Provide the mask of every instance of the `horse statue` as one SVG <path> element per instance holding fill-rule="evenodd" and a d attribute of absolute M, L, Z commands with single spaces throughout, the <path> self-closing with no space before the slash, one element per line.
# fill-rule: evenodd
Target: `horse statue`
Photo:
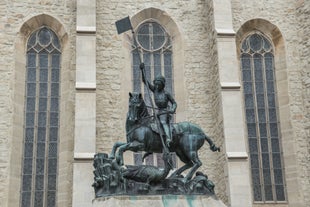
<path fill-rule="evenodd" d="M 162 153 L 164 147 L 159 132 L 155 130 L 151 126 L 154 121 L 154 116 L 150 116 L 148 112 L 147 107 L 140 93 L 129 93 L 129 108 L 126 121 L 126 132 L 127 142 L 116 142 L 113 147 L 110 155 L 110 159 L 114 159 L 118 148 L 118 153 L 116 157 L 120 165 L 123 165 L 123 153 L 128 150 L 135 152 L 142 151 L 146 152 L 146 154 L 154 153 Z M 206 140 L 208 142 L 212 151 L 220 151 L 220 148 L 215 146 L 213 142 L 202 130 L 198 125 L 188 122 L 181 122 L 172 125 L 172 142 L 169 147 L 169 151 L 174 152 L 185 165 L 175 171 L 170 177 L 171 178 L 180 176 L 183 171 L 190 169 L 189 173 L 185 176 L 185 180 L 190 180 L 195 172 L 202 164 L 198 156 L 198 151 L 203 145 Z"/>

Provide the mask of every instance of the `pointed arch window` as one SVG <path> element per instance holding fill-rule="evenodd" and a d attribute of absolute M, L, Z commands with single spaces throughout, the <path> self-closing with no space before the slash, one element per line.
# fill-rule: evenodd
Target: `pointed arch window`
<path fill-rule="evenodd" d="M 153 80 L 157 75 L 162 75 L 166 78 L 165 90 L 174 96 L 173 84 L 172 65 L 172 49 L 171 38 L 165 30 L 160 24 L 153 20 L 149 20 L 141 24 L 138 28 L 136 32 L 136 39 L 132 46 L 132 50 L 133 86 L 134 92 L 139 92 L 144 94 L 144 98 L 147 105 L 151 106 L 150 100 L 147 94 L 146 86 L 142 83 L 141 72 L 139 68 L 140 61 L 139 54 L 145 65 L 146 77 L 149 80 Z M 146 160 L 147 164 L 152 164 L 163 167 L 163 161 L 160 156 L 154 156 L 150 155 Z M 142 158 L 141 153 L 136 153 L 134 159 L 136 164 L 142 164 Z"/>
<path fill-rule="evenodd" d="M 277 202 L 286 201 L 285 185 L 284 180 L 282 155 L 281 146 L 281 140 L 279 128 L 278 108 L 274 60 L 274 50 L 272 44 L 263 34 L 256 32 L 246 37 L 243 41 L 241 47 L 241 68 L 242 76 L 244 101 L 249 150 L 250 156 L 253 193 L 253 198 L 255 202 Z"/>
<path fill-rule="evenodd" d="M 142 59 L 145 65 L 146 77 L 150 80 L 159 75 L 163 75 L 166 79 L 166 83 L 165 90 L 173 94 L 172 63 L 172 48 L 171 41 L 169 36 L 161 25 L 155 22 L 152 21 L 141 24 L 137 31 L 136 44 L 133 45 L 132 56 L 133 54 L 133 84 L 135 92 L 139 92 L 146 93 L 146 89 L 141 80 L 141 73 L 139 67 L 139 53 L 141 53 Z M 147 96 L 145 96 L 146 102 L 149 103 Z"/>
<path fill-rule="evenodd" d="M 58 155 L 59 114 L 60 82 L 60 69 L 61 47 L 58 38 L 54 32 L 46 27 L 42 27 L 31 35 L 27 43 L 27 50 L 26 57 L 27 61 L 26 68 L 25 115 L 24 128 L 22 171 L 21 198 L 21 207 L 42 206 L 47 206 L 49 207 L 56 206 L 56 195 Z"/>

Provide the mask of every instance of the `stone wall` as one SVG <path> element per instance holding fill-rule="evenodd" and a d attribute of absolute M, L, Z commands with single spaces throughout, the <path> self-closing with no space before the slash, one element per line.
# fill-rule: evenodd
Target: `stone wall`
<path fill-rule="evenodd" d="M 309 55 L 309 50 L 306 45 L 309 45 L 309 30 L 308 32 L 309 21 L 307 17 L 309 14 L 309 6 L 303 1 L 291 2 L 293 1 L 273 1 L 272 3 L 267 1 L 252 1 L 248 0 L 244 1 L 236 0 L 232 0 L 233 18 L 234 27 L 236 31 L 247 21 L 253 19 L 263 19 L 268 21 L 275 25 L 280 31 L 283 37 L 285 48 L 278 53 L 285 53 L 285 59 L 279 60 L 283 63 L 279 67 L 286 65 L 287 79 L 287 85 L 278 85 L 278 90 L 283 90 L 279 87 L 287 87 L 288 101 L 288 111 L 280 118 L 280 122 L 286 122 L 290 119 L 288 127 L 293 130 L 289 131 L 282 126 L 282 139 L 284 161 L 285 167 L 289 206 L 304 206 L 308 198 L 309 192 L 305 189 L 309 189 L 309 168 L 307 163 L 309 163 L 309 116 L 309 107 L 307 108 L 309 92 L 309 73 L 307 71 L 309 67 L 307 63 Z M 280 106 L 284 101 L 279 97 Z"/>
<path fill-rule="evenodd" d="M 44 24 L 51 27 L 58 34 L 65 34 L 65 38 L 61 40 L 63 45 L 63 57 L 62 66 L 67 65 L 62 70 L 61 76 L 63 81 L 61 87 L 62 101 L 60 105 L 62 112 L 61 123 L 67 123 L 64 128 L 61 127 L 60 137 L 64 137 L 60 141 L 60 154 L 59 169 L 61 173 L 58 184 L 60 189 L 57 195 L 60 206 L 70 206 L 71 200 L 72 172 L 72 153 L 73 139 L 72 134 L 74 120 L 73 119 L 73 109 L 74 91 L 72 87 L 74 83 L 74 64 L 73 59 L 75 47 L 74 45 L 75 5 L 74 1 L 65 0 L 60 1 L 32 0 L 30 1 L 4 1 L 0 3 L 0 42 L 1 48 L 0 53 L 1 57 L 0 62 L 0 76 L 1 80 L 0 87 L 0 113 L 1 117 L 0 126 L 0 180 L 1 184 L 0 189 L 0 206 L 18 206 L 21 180 L 21 160 L 23 145 L 23 131 L 22 126 L 24 110 L 24 82 L 19 80 L 25 80 L 25 56 L 26 52 L 25 47 L 29 33 L 28 29 L 37 29 Z M 59 25 L 49 17 L 59 20 Z M 41 16 L 36 20 L 35 16 Z M 63 31 L 57 31 L 57 29 L 63 29 Z M 25 29 L 21 32 L 22 27 Z"/>
<path fill-rule="evenodd" d="M 202 157 L 207 158 L 202 167 L 203 171 L 208 172 L 213 179 L 214 183 L 216 183 L 216 187 L 215 191 L 218 196 L 224 203 L 228 204 L 227 183 L 228 182 L 225 171 L 227 163 L 225 152 L 225 142 L 224 137 L 222 108 L 221 97 L 221 92 L 219 76 L 219 70 L 218 57 L 217 36 L 213 19 L 214 19 L 214 12 L 213 1 L 208 1 L 204 7 L 203 16 L 204 20 L 201 21 L 206 23 L 202 25 L 206 36 L 201 39 L 207 41 L 207 45 L 205 49 L 202 53 L 208 60 L 207 64 L 209 68 L 207 69 L 206 74 L 208 77 L 205 81 L 211 83 L 206 87 L 205 92 L 207 94 L 207 99 L 212 108 L 207 112 L 206 117 L 211 118 L 211 123 L 209 124 L 206 132 L 210 135 L 216 145 L 221 147 L 221 153 L 213 153 L 209 151 L 209 146 L 205 147 L 202 153 Z"/>
<path fill-rule="evenodd" d="M 310 164 L 309 166 L 310 158 L 310 119 L 310 58 L 310 36 L 309 38 L 310 30 L 310 23 L 309 19 L 310 11 L 310 1 L 296 1 L 296 13 L 298 25 L 297 35 L 299 40 L 299 46 L 300 58 L 299 62 L 300 74 L 302 83 L 300 91 L 301 92 L 302 102 L 301 114 L 299 117 L 299 125 L 301 134 L 297 136 L 298 148 L 298 159 L 300 166 L 300 175 L 299 175 L 301 179 L 300 183 L 303 191 L 304 192 L 303 196 L 304 202 L 310 204 Z"/>

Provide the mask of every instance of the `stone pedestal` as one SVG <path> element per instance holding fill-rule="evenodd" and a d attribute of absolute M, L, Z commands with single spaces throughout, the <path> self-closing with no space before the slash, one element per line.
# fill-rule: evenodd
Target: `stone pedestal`
<path fill-rule="evenodd" d="M 116 207 L 114 206 L 120 207 L 124 206 L 125 207 L 146 207 L 144 206 L 151 207 L 227 207 L 223 202 L 219 200 L 214 196 L 200 196 L 168 195 L 163 196 L 120 196 L 101 198 L 94 199 L 92 203 L 92 207 Z"/>

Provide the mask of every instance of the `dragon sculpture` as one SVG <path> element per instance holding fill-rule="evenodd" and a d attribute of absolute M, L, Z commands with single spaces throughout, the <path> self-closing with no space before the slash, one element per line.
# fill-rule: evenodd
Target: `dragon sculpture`
<path fill-rule="evenodd" d="M 164 169 L 161 169 L 155 166 L 151 165 L 126 165 L 127 168 L 122 172 L 122 176 L 127 179 L 133 180 L 137 182 L 141 182 L 145 183 L 149 186 L 150 184 L 157 183 L 165 179 L 168 175 L 170 171 L 173 167 L 172 161 L 172 157 L 170 153 L 164 153 L 163 155 L 164 165 Z"/>

